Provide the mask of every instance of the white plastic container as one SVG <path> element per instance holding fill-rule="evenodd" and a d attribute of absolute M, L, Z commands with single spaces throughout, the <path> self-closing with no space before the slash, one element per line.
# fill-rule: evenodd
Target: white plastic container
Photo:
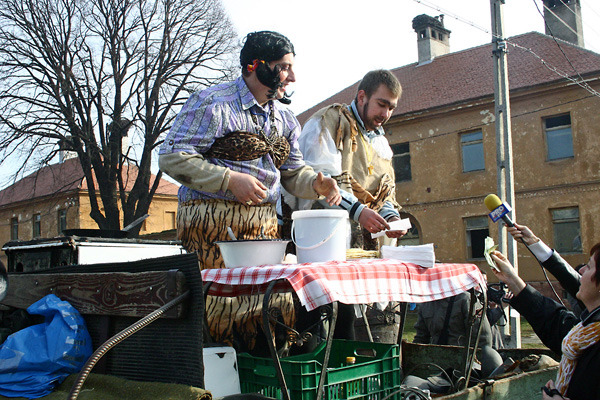
<path fill-rule="evenodd" d="M 280 264 L 284 258 L 285 254 L 285 249 L 290 240 L 274 239 L 259 239 L 255 240 L 240 240 L 220 241 L 214 242 L 219 246 L 223 259 L 226 268 L 233 268 Z"/>
<path fill-rule="evenodd" d="M 205 389 L 210 391 L 213 398 L 223 397 L 229 395 L 238 394 L 241 392 L 237 362 L 236 351 L 231 347 L 222 346 L 220 347 L 205 347 L 203 351 L 204 373 Z"/>
<path fill-rule="evenodd" d="M 296 250 L 298 263 L 332 261 L 346 261 L 346 252 L 348 232 L 348 213 L 344 210 L 338 210 L 320 209 L 318 210 L 308 210 L 296 211 L 292 213 L 292 240 L 296 246 Z"/>

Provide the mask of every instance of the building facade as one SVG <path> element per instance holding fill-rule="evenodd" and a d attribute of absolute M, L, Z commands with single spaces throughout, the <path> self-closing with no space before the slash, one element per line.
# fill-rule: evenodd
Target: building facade
<path fill-rule="evenodd" d="M 397 108 L 384 128 L 394 154 L 397 200 L 414 227 L 400 244 L 434 243 L 437 260 L 444 262 L 472 262 L 486 271 L 482 242 L 489 235 L 498 243 L 499 227 L 488 218 L 483 198 L 497 191 L 496 139 L 492 43 L 454 53 L 444 52 L 445 46 L 428 45 L 427 49 L 443 49 L 435 53 L 419 51 L 419 62 L 391 70 L 402 83 L 403 93 Z M 513 216 L 517 222 L 528 226 L 550 246 L 556 249 L 573 265 L 588 261 L 588 250 L 600 239 L 600 202 L 600 161 L 597 155 L 600 148 L 600 55 L 571 43 L 535 31 L 507 39 L 515 200 Z M 413 22 L 419 46 L 425 41 L 447 41 L 450 34 L 438 18 L 418 16 Z M 544 273 L 528 250 L 522 244 L 518 248 L 519 273 L 528 282 L 544 282 Z M 358 82 L 299 115 L 302 124 L 318 109 L 335 102 L 350 104 L 357 90 Z M 423 54 L 431 54 L 429 59 L 423 59 Z M 490 271 L 490 280 L 496 279 Z"/>
<path fill-rule="evenodd" d="M 12 240 L 29 240 L 62 236 L 65 229 L 97 229 L 98 225 L 90 216 L 91 207 L 86 182 L 77 158 L 70 158 L 61 163 L 45 167 L 10 186 L 0 192 L 0 244 L 4 244 Z M 178 186 L 167 181 L 162 180 L 150 206 L 148 218 L 141 224 L 140 235 L 150 234 L 165 231 L 173 232 L 176 227 L 177 195 Z M 0 259 L 6 264 L 6 255 L 2 252 Z M 133 166 L 130 172 L 135 173 Z"/>

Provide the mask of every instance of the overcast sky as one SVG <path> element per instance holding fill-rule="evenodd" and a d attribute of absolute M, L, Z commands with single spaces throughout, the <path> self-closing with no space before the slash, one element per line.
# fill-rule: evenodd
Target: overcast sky
<path fill-rule="evenodd" d="M 296 79 L 291 108 L 298 114 L 361 79 L 367 71 L 379 68 L 391 69 L 417 62 L 417 36 L 412 27 L 412 18 L 423 13 L 432 16 L 444 14 L 444 27 L 450 31 L 450 52 L 491 43 L 491 16 L 489 0 L 295 0 L 221 0 L 241 39 L 250 31 L 265 30 L 275 30 L 287 36 L 293 43 L 297 54 L 295 67 Z M 543 4 L 541 0 L 506 0 L 503 7 L 505 33 L 508 37 L 532 31 L 545 32 L 543 18 L 538 9 L 543 13 Z M 581 0 L 585 47 L 600 54 L 600 2 L 596 0 Z"/>

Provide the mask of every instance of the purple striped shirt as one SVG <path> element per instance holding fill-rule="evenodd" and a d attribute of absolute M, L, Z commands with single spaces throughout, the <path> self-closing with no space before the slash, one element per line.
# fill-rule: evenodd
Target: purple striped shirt
<path fill-rule="evenodd" d="M 241 76 L 234 81 L 214 86 L 192 94 L 184 105 L 160 149 L 158 154 L 166 154 L 178 152 L 185 152 L 191 154 L 203 154 L 208 151 L 216 139 L 235 131 L 245 131 L 259 133 L 258 129 L 250 115 L 255 114 L 258 122 L 268 137 L 271 133 L 270 108 L 269 103 L 273 102 L 273 108 L 278 135 L 284 136 L 290 144 L 290 154 L 286 162 L 280 168 L 284 170 L 302 167 L 304 163 L 297 141 L 300 131 L 300 124 L 290 110 L 276 101 L 270 101 L 264 108 L 258 104 Z M 275 205 L 280 195 L 280 171 L 275 167 L 271 155 L 267 154 L 261 158 L 248 161 L 235 161 L 206 157 L 207 162 L 229 168 L 234 171 L 250 174 L 258 179 L 268 188 L 266 201 Z M 182 185 L 179 190 L 179 198 L 180 202 L 198 199 L 215 199 L 236 200 L 234 195 L 228 190 L 214 193 L 194 190 Z"/>

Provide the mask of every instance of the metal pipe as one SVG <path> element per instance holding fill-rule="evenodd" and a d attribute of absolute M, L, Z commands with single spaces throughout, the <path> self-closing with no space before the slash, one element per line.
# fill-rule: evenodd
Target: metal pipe
<path fill-rule="evenodd" d="M 185 298 L 189 296 L 190 291 L 188 290 L 168 303 L 164 305 L 118 333 L 102 344 L 88 359 L 78 375 L 66 400 L 76 400 L 87 377 L 97 362 L 103 357 L 106 352 L 119 343 L 161 317 L 166 311 L 182 302 Z"/>

